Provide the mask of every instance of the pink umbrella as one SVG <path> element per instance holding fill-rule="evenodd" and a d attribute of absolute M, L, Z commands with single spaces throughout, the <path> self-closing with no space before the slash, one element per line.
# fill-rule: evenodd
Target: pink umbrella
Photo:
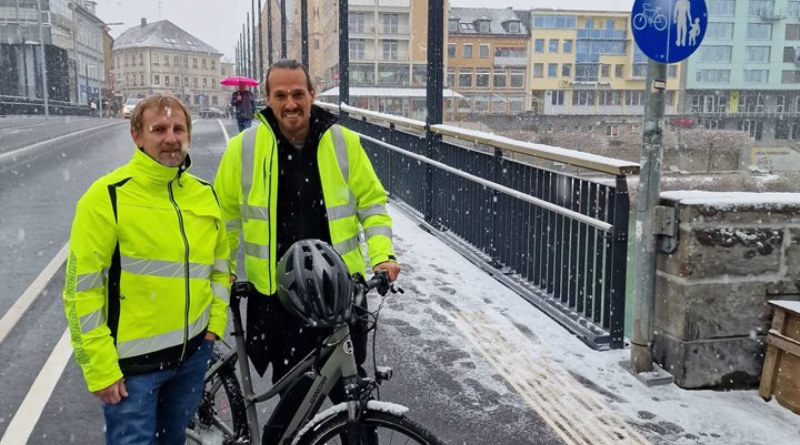
<path fill-rule="evenodd" d="M 220 82 L 221 85 L 232 86 L 237 86 L 243 83 L 248 86 L 255 86 L 259 85 L 259 82 L 251 78 L 243 76 L 228 76 Z"/>

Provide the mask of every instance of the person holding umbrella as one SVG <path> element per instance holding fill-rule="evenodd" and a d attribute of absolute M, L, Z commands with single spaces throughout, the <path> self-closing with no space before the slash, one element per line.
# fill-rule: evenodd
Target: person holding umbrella
<path fill-rule="evenodd" d="M 220 83 L 224 85 L 234 85 L 238 84 L 239 90 L 232 93 L 230 105 L 235 107 L 237 123 L 239 132 L 243 131 L 251 126 L 255 111 L 255 101 L 253 93 L 245 88 L 249 85 L 254 86 L 259 84 L 255 80 L 240 76 L 232 76 L 225 79 Z"/>

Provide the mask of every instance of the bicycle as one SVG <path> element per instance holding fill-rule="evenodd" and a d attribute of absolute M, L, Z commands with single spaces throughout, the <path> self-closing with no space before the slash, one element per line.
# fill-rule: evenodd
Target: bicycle
<path fill-rule="evenodd" d="M 250 293 L 250 283 L 240 281 L 232 287 L 230 308 L 234 327 L 235 350 L 228 352 L 216 348 L 206 379 L 206 384 L 200 407 L 187 432 L 188 443 L 311 445 L 334 444 L 338 440 L 349 445 L 373 445 L 395 443 L 396 436 L 401 435 L 406 439 L 402 443 L 415 443 L 421 445 L 444 445 L 427 428 L 406 417 L 407 407 L 377 400 L 375 394 L 382 383 L 391 380 L 392 368 L 374 365 L 374 378 L 359 377 L 350 336 L 350 324 L 345 324 L 335 330 L 317 349 L 306 356 L 269 390 L 261 394 L 254 394 L 246 350 L 239 303 Z M 354 309 L 362 308 L 369 290 L 376 290 L 385 299 L 390 290 L 394 294 L 403 291 L 391 284 L 385 272 L 378 272 L 368 282 L 359 274 L 353 276 L 356 285 Z M 304 394 L 300 407 L 289 407 L 278 404 L 261 434 L 256 405 L 272 398 L 293 391 Z M 323 402 L 339 379 L 343 380 L 347 401 L 333 406 L 322 412 L 318 412 Z M 362 313 L 373 320 L 369 330 L 375 332 L 380 306 L 373 314 L 362 309 Z M 274 419 L 291 419 L 287 425 L 275 425 Z M 235 370 L 237 362 L 244 385 L 240 385 Z M 375 344 L 373 335 L 373 362 Z"/>
<path fill-rule="evenodd" d="M 643 30 L 646 26 L 651 25 L 658 31 L 664 31 L 668 25 L 667 17 L 662 13 L 660 7 L 654 7 L 649 3 L 644 3 L 642 7 L 642 11 L 633 16 L 632 23 L 633 27 L 637 30 Z"/>

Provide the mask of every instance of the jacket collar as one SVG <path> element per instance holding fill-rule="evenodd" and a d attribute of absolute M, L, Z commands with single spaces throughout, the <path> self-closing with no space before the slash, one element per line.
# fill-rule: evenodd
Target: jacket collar
<path fill-rule="evenodd" d="M 189 154 L 187 153 L 185 160 L 179 167 L 167 167 L 157 162 L 149 156 L 141 149 L 137 148 L 134 153 L 129 165 L 135 175 L 145 177 L 151 182 L 165 184 L 176 178 L 180 179 L 181 175 L 190 169 L 192 162 Z"/>

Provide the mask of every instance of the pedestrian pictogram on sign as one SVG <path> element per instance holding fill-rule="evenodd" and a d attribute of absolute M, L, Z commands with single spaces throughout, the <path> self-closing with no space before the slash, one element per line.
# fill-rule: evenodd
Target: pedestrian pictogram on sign
<path fill-rule="evenodd" d="M 646 56 L 661 63 L 674 63 L 679 62 L 687 58 L 698 48 L 704 37 L 708 21 L 706 4 L 704 0 L 636 0 L 632 9 L 631 22 L 634 39 L 639 47 Z"/>

